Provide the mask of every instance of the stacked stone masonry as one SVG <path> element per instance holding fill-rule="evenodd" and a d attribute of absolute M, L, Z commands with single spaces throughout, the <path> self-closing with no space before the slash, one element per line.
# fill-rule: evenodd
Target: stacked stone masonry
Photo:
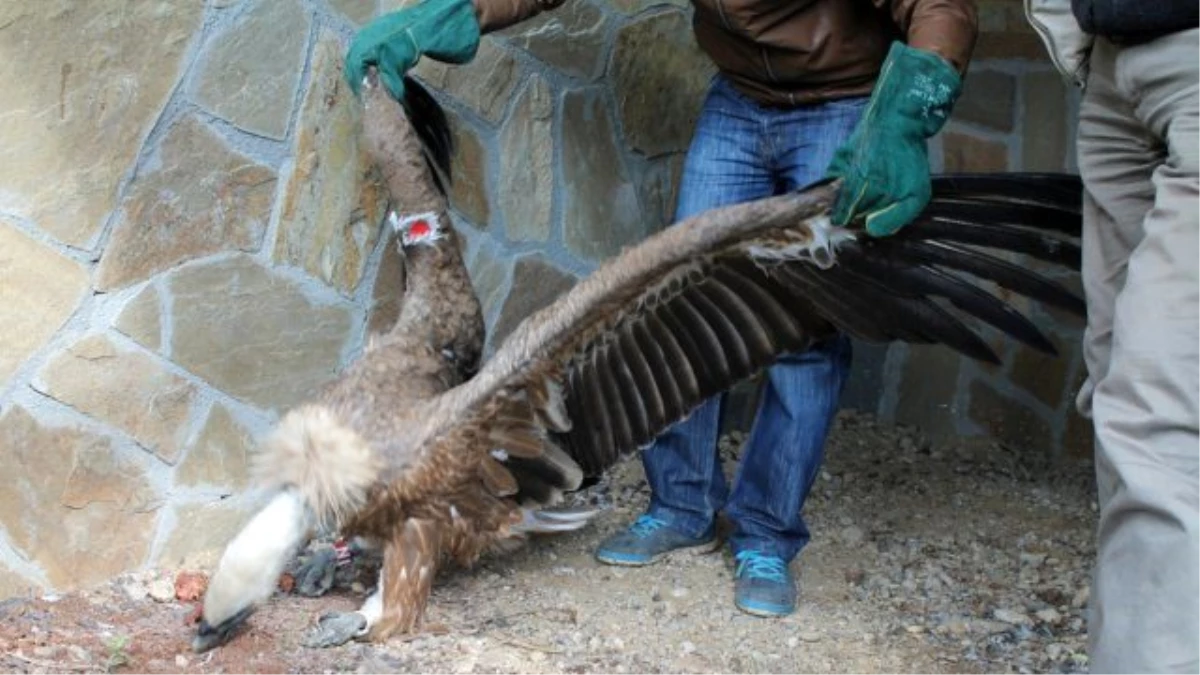
<path fill-rule="evenodd" d="M 283 411 L 353 361 L 369 331 L 384 330 L 399 312 L 404 263 L 381 227 L 386 195 L 357 146 L 358 109 L 341 76 L 341 56 L 356 26 L 405 3 L 392 0 L 49 1 L 0 4 L 0 268 L 0 456 L 8 477 L 0 486 L 0 597 L 85 586 L 139 567 L 208 563 L 260 496 L 245 490 L 255 441 Z M 670 222 L 683 159 L 712 67 L 692 43 L 685 0 L 571 0 L 561 9 L 486 38 L 474 64 L 451 68 L 426 59 L 415 71 L 449 110 L 457 148 L 452 203 L 491 330 L 491 346 L 605 258 Z M 1005 357 L 1000 368 L 983 367 L 939 348 L 859 345 L 845 403 L 940 435 L 985 434 L 1051 458 L 1089 456 L 1090 430 L 1070 407 L 1081 376 L 1078 322 L 1035 306 L 1031 311 L 1062 347 L 1063 357 L 1049 360 L 991 336 Z M 958 113 L 930 147 L 935 170 L 1071 170 L 1075 97 L 1051 69 L 1014 0 L 982 0 L 983 34 Z M 746 424 L 752 389 L 741 387 L 729 423 Z"/>

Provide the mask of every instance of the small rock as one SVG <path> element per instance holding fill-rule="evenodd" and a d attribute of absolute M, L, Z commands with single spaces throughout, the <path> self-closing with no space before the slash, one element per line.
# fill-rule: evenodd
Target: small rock
<path fill-rule="evenodd" d="M 1019 557 L 1021 564 L 1034 568 L 1041 567 L 1047 558 L 1046 554 L 1025 553 L 1021 553 Z"/>
<path fill-rule="evenodd" d="M 1035 612 L 1035 617 L 1043 623 L 1052 625 L 1057 624 L 1061 621 L 1062 616 L 1058 611 L 1053 608 L 1045 608 Z"/>
<path fill-rule="evenodd" d="M 90 653 L 81 646 L 72 644 L 67 648 L 73 659 L 80 662 L 89 662 L 91 658 Z"/>
<path fill-rule="evenodd" d="M 917 634 L 925 631 L 924 626 L 913 624 L 905 627 L 906 632 L 913 634 Z"/>
<path fill-rule="evenodd" d="M 1008 632 L 1012 628 L 1011 624 L 1005 622 L 982 619 L 978 619 L 970 622 L 970 627 L 977 632 L 992 635 Z"/>
<path fill-rule="evenodd" d="M 840 538 L 843 543 L 851 546 L 859 544 L 865 539 L 865 535 L 861 528 L 854 526 L 850 526 L 843 528 L 840 532 Z"/>
<path fill-rule="evenodd" d="M 175 598 L 175 587 L 171 580 L 160 578 L 152 582 L 149 586 L 148 591 L 151 598 L 158 602 L 172 602 Z"/>
<path fill-rule="evenodd" d="M 183 602 L 192 602 L 200 599 L 204 594 L 207 588 L 208 578 L 204 573 L 184 571 L 179 573 L 176 577 L 174 583 L 175 598 Z"/>
<path fill-rule="evenodd" d="M 689 641 L 684 641 L 681 645 L 681 650 L 683 654 L 690 654 L 696 651 L 696 647 L 695 644 Z"/>
<path fill-rule="evenodd" d="M 801 641 L 810 643 L 814 643 L 820 641 L 822 637 L 820 633 L 813 631 L 808 631 L 804 632 L 800 632 L 798 636 Z"/>
<path fill-rule="evenodd" d="M 955 636 L 960 636 L 966 634 L 969 629 L 967 621 L 959 617 L 954 617 L 943 620 L 934 630 L 942 635 L 948 633 Z"/>
<path fill-rule="evenodd" d="M 1045 650 L 1047 658 L 1053 661 L 1057 661 L 1068 651 L 1065 645 L 1058 643 L 1053 643 L 1048 645 Z"/>
<path fill-rule="evenodd" d="M 138 582 L 130 582 L 122 585 L 122 590 L 129 599 L 135 601 L 143 600 L 148 594 L 147 588 L 142 584 Z"/>
<path fill-rule="evenodd" d="M 552 568 L 552 573 L 556 576 L 570 576 L 572 577 L 576 575 L 576 570 L 570 566 L 556 566 Z"/>
<path fill-rule="evenodd" d="M 663 598 L 661 591 L 656 588 L 652 593 L 651 600 L 654 602 L 661 602 Z"/>
<path fill-rule="evenodd" d="M 788 638 L 786 643 L 789 648 L 795 648 L 799 645 L 799 640 L 796 636 L 792 636 Z"/>
<path fill-rule="evenodd" d="M 57 647 L 47 646 L 37 646 L 32 649 L 34 657 L 42 659 L 48 659 L 54 656 L 57 650 Z"/>
<path fill-rule="evenodd" d="M 351 591 L 357 595 L 361 595 L 365 594 L 366 590 L 365 586 L 360 582 L 356 581 L 351 583 Z"/>
<path fill-rule="evenodd" d="M 1090 598 L 1090 586 L 1084 586 L 1078 590 L 1071 601 L 1071 606 L 1077 609 L 1084 607 L 1088 602 Z"/>
<path fill-rule="evenodd" d="M 674 598 L 683 598 L 688 596 L 689 592 L 687 588 L 683 587 L 676 587 L 671 590 L 671 596 Z"/>
<path fill-rule="evenodd" d="M 993 616 L 996 620 L 1013 625 L 1027 625 L 1032 624 L 1032 620 L 1025 613 L 1014 610 L 1003 608 L 998 608 L 993 611 Z"/>
<path fill-rule="evenodd" d="M 282 593 L 289 594 L 294 590 L 296 583 L 294 575 L 288 572 L 281 573 L 277 583 L 278 588 Z"/>
<path fill-rule="evenodd" d="M 179 668 L 186 668 L 189 664 L 189 660 L 182 654 L 178 654 L 175 658 L 175 665 Z"/>

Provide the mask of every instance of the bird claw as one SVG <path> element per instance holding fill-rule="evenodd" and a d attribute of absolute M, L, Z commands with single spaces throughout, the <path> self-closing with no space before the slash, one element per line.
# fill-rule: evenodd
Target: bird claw
<path fill-rule="evenodd" d="M 315 552 L 301 567 L 296 576 L 296 591 L 302 595 L 309 597 L 319 597 L 329 591 L 333 586 L 337 565 L 336 552 L 326 549 Z"/>
<path fill-rule="evenodd" d="M 319 617 L 317 627 L 312 630 L 302 643 L 308 648 L 325 648 L 338 646 L 346 643 L 365 634 L 367 630 L 367 618 L 358 612 L 329 612 Z"/>

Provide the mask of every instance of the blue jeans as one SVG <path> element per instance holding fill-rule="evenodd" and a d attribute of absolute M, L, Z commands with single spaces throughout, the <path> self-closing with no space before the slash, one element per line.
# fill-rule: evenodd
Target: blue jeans
<path fill-rule="evenodd" d="M 731 495 L 716 452 L 723 394 L 711 398 L 684 420 L 667 430 L 642 455 L 652 495 L 649 514 L 697 538 L 709 531 L 722 508 L 734 526 L 730 542 L 735 553 L 750 548 L 791 561 L 811 538 L 800 512 L 823 460 L 824 446 L 851 361 L 849 338 L 839 336 L 803 353 L 786 354 L 770 369 Z M 684 166 L 675 222 L 716 207 L 759 199 L 802 187 L 823 176 L 836 148 L 850 135 L 868 101 L 863 97 L 791 109 L 765 108 L 737 91 L 718 75 L 708 92 Z"/>

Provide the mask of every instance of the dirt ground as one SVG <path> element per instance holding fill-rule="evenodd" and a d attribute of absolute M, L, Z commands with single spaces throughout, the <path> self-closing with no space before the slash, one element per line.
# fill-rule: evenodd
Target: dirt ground
<path fill-rule="evenodd" d="M 1084 613 L 1094 552 L 1094 492 L 1090 467 L 1067 467 L 1049 471 L 994 443 L 973 441 L 933 448 L 912 430 L 876 424 L 870 416 L 844 412 L 829 445 L 827 462 L 804 512 L 815 538 L 794 564 L 801 583 L 800 607 L 793 616 L 778 620 L 753 618 L 732 606 L 732 564 L 727 549 L 709 554 L 684 553 L 647 569 L 612 568 L 596 563 L 590 554 L 597 542 L 639 513 L 649 498 L 638 460 L 628 461 L 577 499 L 609 508 L 591 528 L 541 541 L 514 554 L 488 559 L 474 570 L 445 572 L 434 591 L 424 633 L 376 646 L 355 643 L 324 651 L 302 648 L 299 641 L 323 610 L 355 608 L 370 588 L 346 582 L 321 599 L 279 593 L 249 620 L 249 626 L 228 645 L 199 656 L 189 650 L 194 604 L 175 600 L 176 569 L 126 575 L 100 588 L 58 596 L 11 600 L 0 604 L 0 670 L 11 672 L 170 672 L 187 673 L 396 672 L 569 672 L 1086 672 Z M 722 451 L 730 467 L 742 439 L 727 437 Z"/>

